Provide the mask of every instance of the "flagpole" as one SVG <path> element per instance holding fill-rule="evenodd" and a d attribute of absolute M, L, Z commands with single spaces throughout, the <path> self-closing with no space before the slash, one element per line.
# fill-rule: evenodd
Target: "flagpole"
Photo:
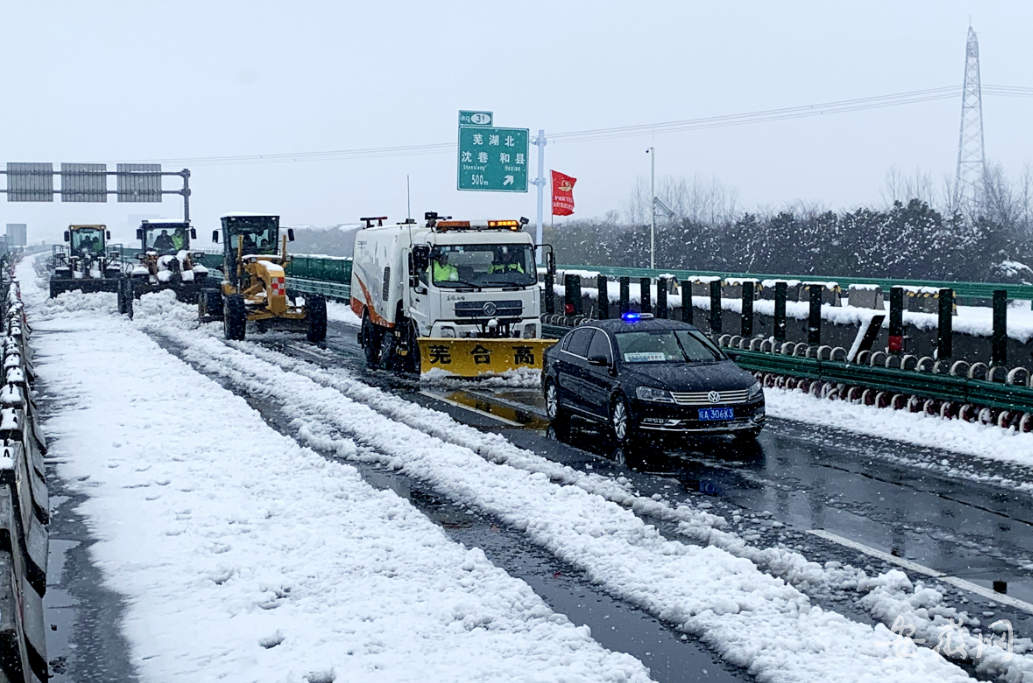
<path fill-rule="evenodd" d="M 536 244 L 539 245 L 537 251 L 536 260 L 540 265 L 543 261 L 543 251 L 541 246 L 543 242 L 543 213 L 544 191 L 546 180 L 544 174 L 544 152 L 547 142 L 545 136 L 544 130 L 540 129 L 536 138 L 531 141 L 537 146 L 538 176 L 533 182 L 537 188 L 537 203 Z"/>

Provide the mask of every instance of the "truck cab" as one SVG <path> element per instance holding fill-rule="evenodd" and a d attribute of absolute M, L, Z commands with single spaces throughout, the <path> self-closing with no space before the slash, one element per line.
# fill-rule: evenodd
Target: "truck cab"
<path fill-rule="evenodd" d="M 384 218 L 362 219 L 367 225 L 356 233 L 352 270 L 351 307 L 363 321 L 362 341 L 369 363 L 387 365 L 391 353 L 403 354 L 409 369 L 414 369 L 418 340 L 485 340 L 470 346 L 490 350 L 486 340 L 529 340 L 541 338 L 540 302 L 532 237 L 521 230 L 527 220 L 453 220 L 429 211 L 422 225 L 412 220 L 394 225 L 383 225 Z M 437 343 L 434 348 L 449 346 Z"/>

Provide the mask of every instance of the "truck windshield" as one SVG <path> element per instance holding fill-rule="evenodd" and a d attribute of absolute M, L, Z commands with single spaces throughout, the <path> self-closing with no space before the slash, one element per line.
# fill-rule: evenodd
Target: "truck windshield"
<path fill-rule="evenodd" d="M 430 255 L 430 268 L 434 285 L 441 287 L 527 287 L 535 284 L 537 275 L 532 247 L 526 244 L 476 244 L 472 245 L 440 245 L 433 248 Z"/>
<path fill-rule="evenodd" d="M 175 253 L 184 249 L 189 249 L 189 239 L 187 230 L 183 226 L 167 225 L 149 227 L 145 229 L 146 247 L 147 251 L 155 251 L 162 254 Z"/>
<path fill-rule="evenodd" d="M 72 231 L 71 240 L 71 248 L 73 253 L 85 255 L 87 254 L 100 255 L 104 253 L 104 230 L 95 228 L 80 228 Z"/>

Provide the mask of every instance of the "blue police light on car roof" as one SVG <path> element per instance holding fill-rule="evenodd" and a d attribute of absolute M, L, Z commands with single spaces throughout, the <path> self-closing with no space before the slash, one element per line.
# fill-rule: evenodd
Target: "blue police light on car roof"
<path fill-rule="evenodd" d="M 627 323 L 633 323 L 642 320 L 646 320 L 653 319 L 653 315 L 648 313 L 641 313 L 629 311 L 622 314 L 621 319 Z"/>

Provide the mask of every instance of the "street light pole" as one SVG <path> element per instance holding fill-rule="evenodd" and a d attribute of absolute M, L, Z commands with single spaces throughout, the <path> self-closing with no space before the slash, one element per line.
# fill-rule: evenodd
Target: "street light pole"
<path fill-rule="evenodd" d="M 651 190 L 650 211 L 651 215 L 650 236 L 650 268 L 655 270 L 655 147 L 650 147 L 647 151 L 651 156 Z"/>

